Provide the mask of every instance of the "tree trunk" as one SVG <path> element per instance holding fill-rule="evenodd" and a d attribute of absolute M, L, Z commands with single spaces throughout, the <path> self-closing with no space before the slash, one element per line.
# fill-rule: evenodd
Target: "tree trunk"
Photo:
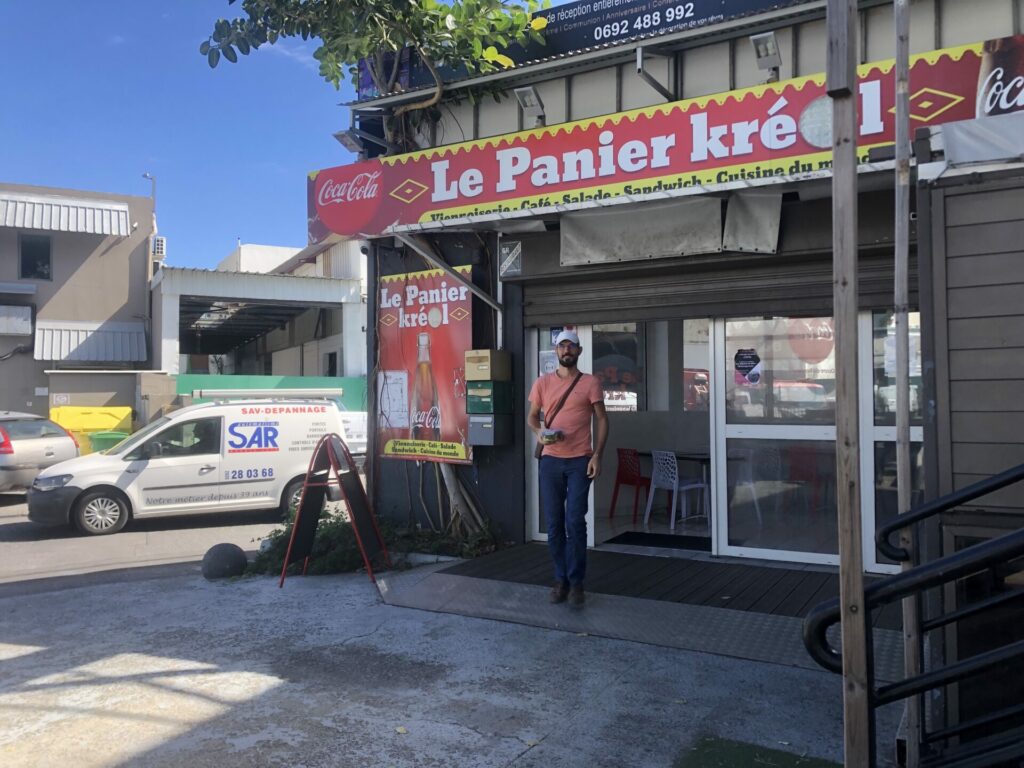
<path fill-rule="evenodd" d="M 485 528 L 482 520 L 476 514 L 463 493 L 461 485 L 456 477 L 454 469 L 450 464 L 440 463 L 440 470 L 448 495 L 451 509 L 452 527 L 453 532 L 458 536 L 462 534 L 472 535 L 484 532 Z"/>

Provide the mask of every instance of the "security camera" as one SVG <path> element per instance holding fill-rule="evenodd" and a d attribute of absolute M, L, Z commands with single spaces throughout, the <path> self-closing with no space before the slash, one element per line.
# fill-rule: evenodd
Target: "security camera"
<path fill-rule="evenodd" d="M 360 250 L 361 254 L 365 256 L 369 254 L 369 250 L 368 246 L 364 245 L 362 245 L 361 247 L 360 245 Z"/>

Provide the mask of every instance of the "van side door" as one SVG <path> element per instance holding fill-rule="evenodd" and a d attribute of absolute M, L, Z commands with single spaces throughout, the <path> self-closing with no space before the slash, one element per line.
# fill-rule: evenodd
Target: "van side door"
<path fill-rule="evenodd" d="M 290 477 L 282 477 L 282 425 L 280 416 L 267 413 L 268 407 L 241 408 L 237 414 L 227 414 L 226 419 L 224 460 L 221 469 L 221 496 L 224 509 L 240 510 L 272 508 L 280 503 L 280 483 L 287 482 Z"/>
<path fill-rule="evenodd" d="M 135 488 L 124 488 L 136 500 L 136 515 L 214 512 L 220 509 L 220 478 L 223 420 L 219 415 L 175 422 L 152 436 L 125 456 L 126 465 L 123 474 L 124 483 Z"/>

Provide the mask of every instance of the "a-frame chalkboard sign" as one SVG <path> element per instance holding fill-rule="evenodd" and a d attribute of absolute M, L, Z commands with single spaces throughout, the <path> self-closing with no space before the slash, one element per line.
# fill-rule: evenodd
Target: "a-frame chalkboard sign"
<path fill-rule="evenodd" d="M 376 583 L 374 572 L 375 565 L 391 568 L 390 559 L 383 539 L 371 509 L 355 463 L 344 442 L 338 435 L 332 433 L 321 438 L 316 447 L 308 468 L 282 570 L 279 586 L 283 586 L 289 564 L 303 561 L 303 575 L 307 570 L 317 527 L 326 500 L 335 501 L 343 500 L 347 506 L 348 515 L 370 579 Z"/>

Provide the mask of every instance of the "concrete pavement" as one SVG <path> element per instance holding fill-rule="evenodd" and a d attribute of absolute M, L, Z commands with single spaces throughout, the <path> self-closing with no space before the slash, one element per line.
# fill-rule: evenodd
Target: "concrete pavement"
<path fill-rule="evenodd" d="M 202 580 L 195 565 L 136 570 L 121 579 L 47 592 L 42 581 L 23 591 L 11 582 L 0 594 L 0 763 L 7 768 L 61 766 L 406 766 L 669 766 L 703 735 L 720 736 L 805 755 L 841 760 L 841 690 L 839 678 L 828 673 L 559 631 L 385 605 L 364 574 L 289 579 L 282 591 L 271 578 L 212 583 Z M 435 569 L 423 566 L 398 577 L 412 583 Z"/>

